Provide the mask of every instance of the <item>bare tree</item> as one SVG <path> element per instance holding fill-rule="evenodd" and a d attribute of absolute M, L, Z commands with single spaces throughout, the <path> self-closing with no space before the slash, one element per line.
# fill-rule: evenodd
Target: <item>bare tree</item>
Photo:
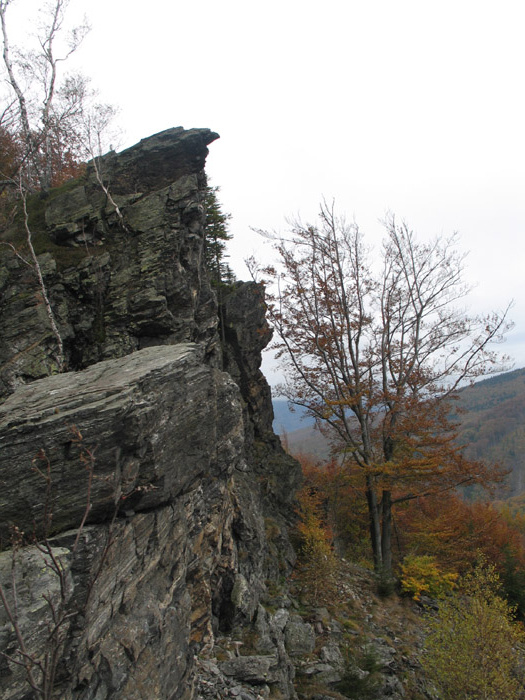
<path fill-rule="evenodd" d="M 97 182 L 104 193 L 107 200 L 117 215 L 123 230 L 128 231 L 121 209 L 111 193 L 109 183 L 106 181 L 101 157 L 107 149 L 107 139 L 110 132 L 110 124 L 116 114 L 116 110 L 112 105 L 102 104 L 96 104 L 82 111 L 82 129 L 84 141 Z"/>
<path fill-rule="evenodd" d="M 36 190 L 44 191 L 81 172 L 87 159 L 93 160 L 98 181 L 120 217 L 121 213 L 100 175 L 100 169 L 97 165 L 115 110 L 111 105 L 95 104 L 96 93 L 90 88 L 88 79 L 82 74 L 61 75 L 60 67 L 79 47 L 90 28 L 86 21 L 70 30 L 66 29 L 65 16 L 71 0 L 54 0 L 43 7 L 36 49 L 11 49 L 7 20 L 8 9 L 16 0 L 0 0 L 0 20 L 3 44 L 3 59 L 11 95 L 2 115 L 1 122 L 3 141 L 11 146 L 12 155 L 0 161 L 6 172 L 0 172 L 3 187 L 8 186 L 21 207 L 27 252 L 23 253 L 12 244 L 3 242 L 12 248 L 16 255 L 34 270 L 51 329 L 57 344 L 56 357 L 57 367 L 60 372 L 65 365 L 64 346 L 59 327 L 32 240 L 34 235 L 29 221 L 27 197 Z"/>
<path fill-rule="evenodd" d="M 66 170 L 76 160 L 82 160 L 83 150 L 78 134 L 78 116 L 88 94 L 86 77 L 79 75 L 60 77 L 60 66 L 78 49 L 89 29 L 86 22 L 66 32 L 64 22 L 69 0 L 54 0 L 53 4 L 46 7 L 37 40 L 38 49 L 22 51 L 19 47 L 14 51 L 16 59 L 12 54 L 7 22 L 7 9 L 15 0 L 0 0 L 0 19 L 3 43 L 3 58 L 7 75 L 7 81 L 13 96 L 11 111 L 12 126 L 23 148 L 20 173 L 23 177 L 25 188 L 48 190 L 59 172 Z M 60 44 L 61 51 L 57 53 L 57 44 Z"/>
<path fill-rule="evenodd" d="M 405 224 L 398 225 L 392 216 L 385 224 L 386 234 L 382 250 L 382 269 L 373 268 L 359 228 L 337 218 L 332 207 L 322 204 L 319 225 L 294 224 L 289 238 L 274 237 L 281 268 L 266 268 L 262 273 L 273 283 L 268 290 L 269 314 L 278 335 L 277 349 L 286 373 L 286 383 L 280 390 L 292 403 L 304 407 L 320 424 L 328 427 L 333 446 L 347 467 L 360 473 L 368 505 L 371 542 L 375 568 L 389 577 L 392 569 L 392 508 L 395 503 L 453 488 L 463 483 L 485 483 L 501 476 L 499 472 L 482 464 L 467 461 L 455 441 L 454 427 L 450 417 L 450 400 L 462 384 L 502 367 L 499 358 L 490 348 L 490 343 L 500 339 L 509 327 L 506 311 L 481 317 L 468 315 L 458 305 L 470 290 L 462 283 L 463 257 L 456 251 L 456 237 L 421 244 Z M 257 274 L 255 261 L 251 261 L 252 274 Z"/>

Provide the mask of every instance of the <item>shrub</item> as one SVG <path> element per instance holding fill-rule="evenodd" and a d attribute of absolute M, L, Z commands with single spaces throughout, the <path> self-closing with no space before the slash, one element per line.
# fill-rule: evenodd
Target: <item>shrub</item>
<path fill-rule="evenodd" d="M 423 667 L 443 700 L 496 698 L 500 700 L 514 700 L 525 697 L 523 681 L 519 668 L 518 647 L 524 640 L 523 628 L 514 621 L 514 608 L 500 596 L 501 584 L 495 568 L 482 556 L 475 570 L 463 580 L 460 591 L 441 603 L 438 615 L 429 622 L 430 632 L 425 643 L 426 653 L 422 659 Z"/>
<path fill-rule="evenodd" d="M 414 600 L 420 600 L 421 594 L 426 594 L 432 597 L 440 598 L 452 591 L 455 586 L 458 577 L 456 573 L 444 572 L 438 565 L 434 557 L 427 555 L 418 556 L 414 555 L 405 557 L 401 567 L 401 587 L 403 592 L 412 596 Z"/>
<path fill-rule="evenodd" d="M 308 487 L 300 492 L 298 497 L 300 506 L 299 510 L 300 520 L 297 529 L 300 543 L 298 564 L 294 573 L 294 578 L 311 603 L 316 604 L 331 602 L 336 594 L 337 560 L 331 545 L 331 534 L 329 528 L 322 522 L 320 497 Z"/>
<path fill-rule="evenodd" d="M 335 685 L 336 689 L 346 697 L 357 700 L 373 700 L 378 697 L 381 685 L 381 675 L 380 677 L 381 664 L 376 653 L 372 647 L 365 646 L 355 657 L 354 651 L 348 648 L 343 649 L 345 657 L 345 668 L 340 682 Z"/>

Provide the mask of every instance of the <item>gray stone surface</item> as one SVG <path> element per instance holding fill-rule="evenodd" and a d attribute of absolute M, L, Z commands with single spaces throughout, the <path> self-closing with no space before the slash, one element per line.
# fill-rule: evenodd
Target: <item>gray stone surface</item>
<path fill-rule="evenodd" d="M 287 622 L 284 630 L 285 644 L 288 654 L 293 657 L 307 655 L 314 651 L 315 643 L 315 634 L 311 624 L 303 622 L 299 616 L 294 616 Z"/>
<path fill-rule="evenodd" d="M 0 649 L 13 658 L 0 658 L 0 700 L 26 700 L 30 688 L 22 667 L 15 663 L 21 638 L 33 669 L 49 645 L 45 641 L 54 627 L 49 599 L 61 622 L 55 696 L 69 700 L 192 700 L 204 689 L 241 687 L 236 697 L 267 697 L 271 686 L 292 699 L 293 668 L 284 649 L 282 632 L 267 620 L 272 661 L 267 681 L 252 687 L 218 672 L 222 680 L 212 683 L 213 669 L 196 666 L 195 653 L 212 651 L 216 636 L 253 620 L 268 578 L 286 575 L 294 557 L 285 525 L 293 520 L 294 491 L 299 482 L 298 464 L 284 454 L 277 437 L 271 431 L 272 412 L 270 390 L 260 370 L 261 351 L 269 339 L 262 289 L 258 285 L 238 283 L 231 291 L 225 342 L 221 343 L 217 300 L 203 263 L 205 176 L 202 169 L 212 131 L 173 129 L 157 135 L 120 154 L 107 154 L 102 167 L 124 218 L 104 199 L 90 167 L 83 178 L 34 202 L 35 246 L 65 346 L 65 373 L 57 374 L 56 345 L 31 271 L 2 246 L 0 261 L 0 324 L 3 330 L 0 358 L 0 546 L 7 548 L 0 561 L 0 581 L 14 607 L 13 580 L 20 614 L 18 639 L 6 612 L 0 618 Z M 35 531 L 61 564 L 54 568 L 27 546 Z M 14 526 L 25 534 L 16 551 L 13 576 L 9 546 Z M 272 519 L 271 539 L 265 533 L 265 517 Z M 91 483 L 87 467 L 94 465 Z"/>
<path fill-rule="evenodd" d="M 256 685 L 276 682 L 278 678 L 275 668 L 279 665 L 276 656 L 270 655 L 260 656 L 255 655 L 239 657 L 220 663 L 221 670 L 225 675 L 233 677 L 240 681 L 248 682 Z"/>
<path fill-rule="evenodd" d="M 236 575 L 236 549 L 229 527 L 234 517 L 235 506 L 230 483 L 237 462 L 242 459 L 243 427 L 238 390 L 229 376 L 202 363 L 202 349 L 194 345 L 151 348 L 90 367 L 82 372 L 43 379 L 13 394 L 1 407 L 0 450 L 4 540 L 8 540 L 7 522 L 27 532 L 44 518 L 45 482 L 32 468 L 32 456 L 43 446 L 49 459 L 52 488 L 52 528 L 61 531 L 79 524 L 86 506 L 86 471 L 68 428 L 73 423 L 83 435 L 83 446 L 94 450 L 95 466 L 89 521 L 97 523 L 84 529 L 76 555 L 72 553 L 74 536 L 54 538 L 63 557 L 70 561 L 72 584 L 61 604 L 68 613 L 68 628 L 76 634 L 75 649 L 61 655 L 69 656 L 67 684 L 62 697 L 146 698 L 171 697 L 186 676 L 192 668 L 191 639 L 204 643 L 212 637 L 211 618 L 214 591 L 220 591 L 222 578 Z M 31 612 L 24 625 L 24 636 L 35 660 L 42 652 L 42 636 L 33 637 L 31 628 L 44 629 L 50 623 L 50 608 L 41 595 L 49 590 L 56 598 L 58 582 L 44 562 L 35 560 L 35 580 L 42 584 L 18 587 L 18 607 Z M 7 697 L 15 676 L 20 686 L 20 667 L 8 663 L 9 676 L 0 677 L 0 697 Z M 28 551 L 16 556 L 17 571 L 27 583 Z M 8 588 L 10 570 L 4 562 L 2 581 Z M 9 649 L 16 643 L 12 633 L 4 640 Z"/>
<path fill-rule="evenodd" d="M 101 159 L 101 171 L 122 213 L 121 221 L 89 168 L 84 176 L 51 193 L 46 200 L 36 196 L 31 201 L 33 239 L 50 299 L 64 344 L 66 369 L 81 369 L 101 360 L 122 356 L 147 346 L 192 341 L 205 342 L 213 352 L 217 322 L 216 302 L 203 263 L 205 177 L 203 170 L 208 146 L 218 136 L 207 129 L 184 130 L 179 128 L 160 133 L 119 154 L 111 153 Z M 20 385 L 57 371 L 56 345 L 41 297 L 36 275 L 5 246 L 0 246 L 0 323 L 3 341 L 0 345 L 0 400 Z M 3 233 L 3 240 L 22 246 L 25 234 L 15 226 Z"/>
<path fill-rule="evenodd" d="M 94 477 L 92 485 L 90 521 L 111 518 L 117 503 L 127 510 L 139 511 L 165 504 L 178 495 L 196 487 L 201 478 L 227 478 L 241 458 L 243 427 L 238 389 L 229 376 L 203 364 L 203 349 L 195 344 L 146 348 L 121 359 L 102 362 L 81 372 L 58 375 L 22 387 L 0 406 L 0 504 L 3 517 L 0 526 L 0 536 L 5 543 L 9 536 L 8 526 L 15 525 L 30 533 L 33 522 L 42 523 L 45 505 L 45 482 L 35 468 L 45 469 L 48 459 L 53 490 L 53 532 L 78 526 L 86 507 L 87 475 L 82 453 L 89 449 L 94 453 Z M 75 442 L 75 428 L 82 434 L 82 443 Z"/>
<path fill-rule="evenodd" d="M 334 643 L 329 643 L 321 648 L 320 655 L 320 660 L 326 663 L 331 664 L 340 669 L 344 666 L 344 659 L 339 646 Z"/>

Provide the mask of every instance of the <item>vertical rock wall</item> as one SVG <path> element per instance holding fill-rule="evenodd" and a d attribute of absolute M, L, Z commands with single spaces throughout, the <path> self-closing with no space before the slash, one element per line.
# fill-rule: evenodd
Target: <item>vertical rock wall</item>
<path fill-rule="evenodd" d="M 30 682 L 19 651 L 22 640 L 34 683 L 43 684 L 39 663 L 46 649 L 57 651 L 55 697 L 87 700 L 171 698 L 190 700 L 195 694 L 195 654 L 213 646 L 215 636 L 253 618 L 268 577 L 286 572 L 293 555 L 285 532 L 298 479 L 297 466 L 283 452 L 271 429 L 272 412 L 269 388 L 260 371 L 260 353 L 269 338 L 261 290 L 255 285 L 238 283 L 224 302 L 225 347 L 219 343 L 217 302 L 203 265 L 205 162 L 208 144 L 217 136 L 208 130 L 170 129 L 102 162 L 102 173 L 121 214 L 107 201 L 90 167 L 83 178 L 30 203 L 35 246 L 65 346 L 66 373 L 57 374 L 56 347 L 33 271 L 4 246 L 0 263 L 0 323 L 4 331 L 0 352 L 0 503 L 1 580 L 7 604 L 0 606 L 0 647 L 7 656 L 0 657 L 0 698 L 27 698 Z M 2 236 L 18 247 L 24 240 L 16 225 Z M 14 533 L 19 535 L 14 558 L 10 543 Z M 30 544 L 35 530 L 40 538 L 40 549 Z M 273 535 L 267 538 L 269 520 Z"/>

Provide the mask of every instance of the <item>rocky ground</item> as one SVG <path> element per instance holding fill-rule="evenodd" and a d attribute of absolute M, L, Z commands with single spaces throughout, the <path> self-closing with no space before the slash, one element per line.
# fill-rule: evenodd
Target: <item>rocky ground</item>
<path fill-rule="evenodd" d="M 321 700 L 351 698 L 362 700 L 400 699 L 421 700 L 433 697 L 425 689 L 419 662 L 423 638 L 423 606 L 409 599 L 392 594 L 386 597 L 378 597 L 372 572 L 342 560 L 339 582 L 339 600 L 323 605 L 307 605 L 291 591 L 273 590 L 260 607 L 252 627 L 234 630 L 227 635 L 218 638 L 213 649 L 201 655 L 198 661 L 198 700 L 217 698 L 237 698 L 241 700 L 259 700 L 265 698 L 297 698 L 301 700 Z"/>

